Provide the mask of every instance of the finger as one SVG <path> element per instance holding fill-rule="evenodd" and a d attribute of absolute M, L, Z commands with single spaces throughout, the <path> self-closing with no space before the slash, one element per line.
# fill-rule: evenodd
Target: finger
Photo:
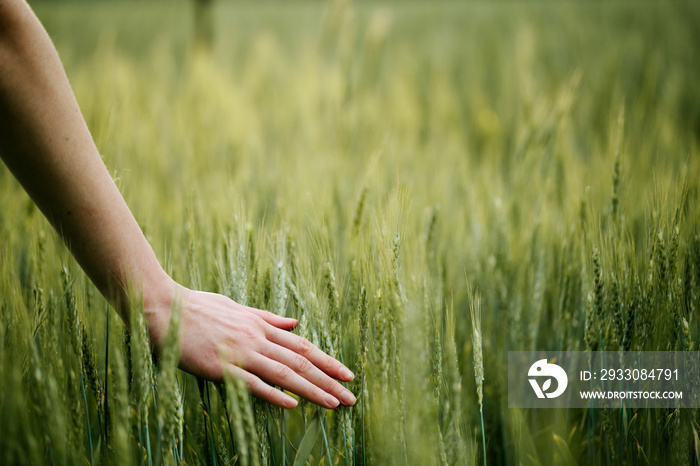
<path fill-rule="evenodd" d="M 294 328 L 298 325 L 298 321 L 296 319 L 283 317 L 270 312 L 250 307 L 246 307 L 246 311 L 247 310 L 257 315 L 271 325 L 278 328 L 285 330 L 290 330 Z"/>
<path fill-rule="evenodd" d="M 226 368 L 232 376 L 244 380 L 252 395 L 276 406 L 291 409 L 297 406 L 297 401 L 292 397 L 275 388 L 262 381 L 259 377 L 232 364 L 228 364 Z"/>
<path fill-rule="evenodd" d="M 295 372 L 316 386 L 338 399 L 343 405 L 350 406 L 356 402 L 355 396 L 338 382 L 324 373 L 303 356 L 276 344 L 271 342 L 261 349 L 261 354 L 284 365 L 289 367 Z"/>
<path fill-rule="evenodd" d="M 297 394 L 306 399 L 325 408 L 332 409 L 336 408 L 340 403 L 338 399 L 316 386 L 293 371 L 290 367 L 259 354 L 252 358 L 246 369 L 254 368 L 256 374 L 265 380 L 293 393 Z"/>
<path fill-rule="evenodd" d="M 334 378 L 345 381 L 349 381 L 354 378 L 354 374 L 340 362 L 325 353 L 318 348 L 306 339 L 295 334 L 272 328 L 266 333 L 269 340 L 298 354 L 304 357 L 324 372 Z"/>

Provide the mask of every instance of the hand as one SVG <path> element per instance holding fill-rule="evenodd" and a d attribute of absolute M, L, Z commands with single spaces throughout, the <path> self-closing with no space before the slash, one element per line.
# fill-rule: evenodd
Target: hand
<path fill-rule="evenodd" d="M 180 368 L 195 375 L 212 381 L 221 382 L 225 373 L 242 378 L 247 384 L 253 395 L 274 405 L 286 408 L 293 408 L 298 404 L 295 399 L 265 382 L 272 383 L 321 406 L 332 409 L 340 405 L 353 405 L 357 399 L 334 378 L 349 382 L 354 376 L 350 370 L 305 339 L 290 332 L 297 324 L 296 320 L 278 316 L 269 312 L 244 306 L 222 295 L 191 290 L 175 285 L 183 305 L 181 324 L 182 350 L 180 360 Z M 164 304 L 146 311 L 147 318 L 153 343 L 158 347 L 165 341 L 170 311 Z"/>
<path fill-rule="evenodd" d="M 297 322 L 240 305 L 220 295 L 192 291 L 175 284 L 164 271 L 104 165 L 81 114 L 53 44 L 31 9 L 23 0 L 0 1 L 0 156 L 65 241 L 78 262 L 96 286 L 126 322 L 129 314 L 127 283 L 147 292 L 143 296 L 152 344 L 159 350 L 165 341 L 174 291 L 183 299 L 181 368 L 203 378 L 221 382 L 225 372 L 244 378 L 254 395 L 273 404 L 289 408 L 297 405 L 293 398 L 263 382 L 261 378 L 327 408 L 335 408 L 341 402 L 349 406 L 355 402 L 354 396 L 334 379 L 351 380 L 353 375 L 344 366 L 302 338 L 288 332 Z"/>

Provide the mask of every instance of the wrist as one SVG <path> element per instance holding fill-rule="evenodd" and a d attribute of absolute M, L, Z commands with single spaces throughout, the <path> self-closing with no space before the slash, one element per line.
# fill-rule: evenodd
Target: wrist
<path fill-rule="evenodd" d="M 161 272 L 150 278 L 144 281 L 143 296 L 144 315 L 152 346 L 159 349 L 166 336 L 173 304 L 176 299 L 183 294 L 183 287 L 177 283 L 161 269 Z"/>
<path fill-rule="evenodd" d="M 143 305 L 144 318 L 151 338 L 152 345 L 157 346 L 167 329 L 173 298 L 180 286 L 157 264 L 157 266 L 142 269 L 140 276 L 129 274 L 132 278 L 125 280 L 119 280 L 114 292 L 110 293 L 109 300 L 124 322 L 130 327 L 131 307 Z"/>

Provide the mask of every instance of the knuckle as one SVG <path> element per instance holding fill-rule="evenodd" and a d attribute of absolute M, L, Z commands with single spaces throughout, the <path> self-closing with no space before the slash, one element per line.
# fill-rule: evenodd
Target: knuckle
<path fill-rule="evenodd" d="M 291 369 L 289 367 L 282 364 L 280 364 L 274 369 L 274 374 L 278 380 L 286 380 L 290 377 L 291 373 Z"/>
<path fill-rule="evenodd" d="M 328 378 L 323 383 L 325 391 L 329 393 L 336 393 L 342 391 L 343 388 L 339 383 L 332 379 Z"/>
<path fill-rule="evenodd" d="M 274 400 L 279 402 L 281 392 L 272 386 L 266 384 L 265 395 L 269 400 Z"/>
<path fill-rule="evenodd" d="M 336 360 L 329 356 L 324 360 L 322 369 L 327 373 L 336 373 L 339 367 L 339 363 Z"/>
<path fill-rule="evenodd" d="M 306 358 L 312 353 L 315 348 L 315 346 L 308 340 L 304 338 L 300 338 L 298 345 L 298 353 Z"/>
<path fill-rule="evenodd" d="M 261 382 L 258 378 L 254 377 L 250 374 L 246 374 L 245 379 L 245 383 L 252 394 L 256 394 L 259 390 L 259 386 Z"/>
<path fill-rule="evenodd" d="M 260 398 L 268 401 L 272 401 L 276 398 L 276 394 L 277 390 L 273 387 L 264 382 L 260 379 L 251 375 L 246 377 L 246 384 L 251 394 L 258 398 Z"/>
<path fill-rule="evenodd" d="M 254 327 L 250 326 L 247 326 L 243 327 L 242 331 L 245 337 L 250 340 L 256 340 L 259 338 L 258 329 Z"/>
<path fill-rule="evenodd" d="M 326 396 L 328 392 L 326 392 L 318 387 L 314 387 L 312 390 L 311 397 L 314 401 L 315 403 L 323 405 L 327 404 L 326 400 Z"/>
<path fill-rule="evenodd" d="M 302 373 L 306 373 L 310 370 L 312 365 L 308 359 L 300 355 L 296 355 L 295 358 L 294 364 L 298 371 Z"/>

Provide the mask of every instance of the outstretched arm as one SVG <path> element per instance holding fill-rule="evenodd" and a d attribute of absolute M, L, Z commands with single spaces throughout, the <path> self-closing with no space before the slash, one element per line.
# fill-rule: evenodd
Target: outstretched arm
<path fill-rule="evenodd" d="M 295 320 L 240 305 L 221 295 L 190 290 L 178 285 L 165 273 L 103 163 L 79 109 L 53 44 L 37 18 L 23 0 L 0 0 L 0 155 L 8 167 L 61 236 L 84 271 L 124 320 L 128 321 L 127 283 L 133 283 L 142 293 L 152 344 L 158 349 L 165 340 L 173 296 L 178 295 L 183 304 L 181 369 L 210 380 L 221 381 L 225 371 L 244 378 L 253 394 L 275 405 L 291 408 L 297 404 L 294 399 L 266 384 L 261 379 L 280 386 L 324 407 L 333 408 L 341 402 L 347 405 L 355 403 L 355 397 L 334 379 L 350 380 L 353 374 L 339 362 L 324 353 L 304 339 L 289 332 L 296 324 Z"/>

